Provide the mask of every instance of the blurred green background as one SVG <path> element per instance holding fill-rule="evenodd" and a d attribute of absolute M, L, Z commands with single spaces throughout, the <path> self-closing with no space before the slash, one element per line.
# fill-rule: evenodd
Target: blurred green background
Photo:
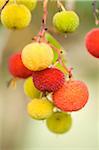
<path fill-rule="evenodd" d="M 37 34 L 40 28 L 42 15 L 42 1 L 38 1 L 38 5 L 33 13 L 32 22 L 30 26 L 24 30 L 16 31 L 6 30 L 0 23 L 0 144 L 1 150 L 46 150 L 54 149 L 57 150 L 98 150 L 99 146 L 99 114 L 98 116 L 99 110 L 99 60 L 95 58 L 88 54 L 85 47 L 84 40 L 86 33 L 91 29 L 96 27 L 94 20 L 92 9 L 92 1 L 86 1 L 82 0 L 82 1 L 67 0 L 62 2 L 66 5 L 66 8 L 70 9 L 74 9 L 78 14 L 80 18 L 80 24 L 79 28 L 75 33 L 67 35 L 67 37 L 61 34 L 55 34 L 53 30 L 52 21 L 52 17 L 57 11 L 56 1 L 52 0 L 53 1 L 49 1 L 48 9 L 49 11 L 47 24 L 50 31 L 53 36 L 59 41 L 66 51 L 66 58 L 68 65 L 73 67 L 75 71 L 73 71 L 75 79 L 82 80 L 88 84 L 90 95 L 89 101 L 85 107 L 81 110 L 77 112 L 72 113 L 73 123 L 71 130 L 67 133 L 63 135 L 55 135 L 48 130 L 45 125 L 45 122 L 32 120 L 32 119 L 28 117 L 26 110 L 26 105 L 29 99 L 25 95 L 23 91 L 23 85 L 24 81 L 18 81 L 16 89 L 6 87 L 7 82 L 11 77 L 8 71 L 7 65 L 8 65 L 7 61 L 9 56 L 16 51 L 21 50 L 24 46 L 32 41 L 33 36 Z M 99 1 L 97 1 L 97 7 L 99 7 Z"/>

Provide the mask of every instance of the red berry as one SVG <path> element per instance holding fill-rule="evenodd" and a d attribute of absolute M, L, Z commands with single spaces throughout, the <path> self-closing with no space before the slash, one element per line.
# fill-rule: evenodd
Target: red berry
<path fill-rule="evenodd" d="M 18 53 L 11 55 L 8 61 L 8 68 L 11 74 L 15 77 L 22 78 L 26 78 L 32 75 L 33 72 L 29 70 L 23 65 L 21 57 L 21 53 Z"/>
<path fill-rule="evenodd" d="M 86 42 L 85 40 L 86 44 L 86 48 L 87 48 L 89 53 L 94 56 L 94 57 L 99 58 L 99 28 L 94 28 L 96 29 L 93 29 L 89 32 L 87 33 L 86 38 Z"/>
<path fill-rule="evenodd" d="M 33 78 L 34 84 L 36 88 L 43 92 L 52 92 L 56 91 L 60 88 L 61 88 L 65 81 L 65 77 L 63 73 L 63 71 L 62 73 L 59 69 L 53 68 L 47 68 L 47 69 L 40 71 L 33 72 Z"/>
<path fill-rule="evenodd" d="M 63 88 L 61 88 L 53 94 L 53 100 L 55 105 L 63 111 L 67 112 L 76 111 L 82 108 L 83 106 L 84 108 L 84 106 L 88 100 L 89 95 L 87 87 L 83 82 L 74 80 L 73 81 L 69 80 L 71 81 L 66 81 L 64 85 L 61 87 Z"/>

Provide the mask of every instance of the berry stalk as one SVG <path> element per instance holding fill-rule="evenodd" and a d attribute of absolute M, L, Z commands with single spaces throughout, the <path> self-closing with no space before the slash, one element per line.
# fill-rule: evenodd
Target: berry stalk
<path fill-rule="evenodd" d="M 66 74 L 67 72 L 70 78 L 72 76 L 71 73 L 65 65 L 62 60 L 61 51 L 62 50 L 57 49 L 54 45 L 47 43 L 54 49 L 54 51 L 55 49 L 58 54 L 58 60 L 60 63 L 64 68 L 66 72 Z"/>
<path fill-rule="evenodd" d="M 66 11 L 65 7 L 63 5 L 60 1 L 61 0 L 57 0 L 57 3 L 59 7 L 62 7 L 60 8 L 64 11 Z"/>

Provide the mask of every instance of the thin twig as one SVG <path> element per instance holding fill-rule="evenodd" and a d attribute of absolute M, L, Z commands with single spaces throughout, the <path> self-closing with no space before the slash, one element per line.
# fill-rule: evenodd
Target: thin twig
<path fill-rule="evenodd" d="M 42 24 L 39 34 L 38 32 L 38 36 L 37 41 L 39 42 L 41 38 L 43 38 L 47 29 L 46 27 L 47 15 L 48 13 L 47 8 L 48 0 L 44 0 L 43 5 L 43 13 Z"/>
<path fill-rule="evenodd" d="M 61 49 L 57 49 L 54 45 L 50 44 L 49 44 L 58 54 L 58 60 L 61 65 L 62 65 L 65 70 L 66 74 L 68 74 L 70 80 L 73 76 L 72 72 L 73 68 L 72 67 L 68 69 L 62 60 L 61 50 L 62 51 Z"/>
<path fill-rule="evenodd" d="M 53 45 L 49 43 L 48 43 L 58 54 L 58 60 L 65 70 L 68 75 L 70 73 L 68 69 L 65 65 L 62 60 L 61 52 L 62 51 L 58 49 Z"/>
<path fill-rule="evenodd" d="M 71 68 L 73 67 L 69 68 L 68 72 L 69 70 L 69 78 L 70 80 L 73 76 L 72 72 L 73 68 Z"/>
<path fill-rule="evenodd" d="M 92 2 L 93 9 L 93 13 L 95 20 L 95 24 L 98 25 L 99 23 L 99 21 L 97 15 L 97 10 L 96 5 L 97 7 L 96 3 L 97 5 L 97 1 L 95 0 Z"/>
<path fill-rule="evenodd" d="M 2 7 L 0 9 L 0 13 L 4 8 L 7 4 L 8 4 L 9 0 L 6 0 L 6 1 Z"/>

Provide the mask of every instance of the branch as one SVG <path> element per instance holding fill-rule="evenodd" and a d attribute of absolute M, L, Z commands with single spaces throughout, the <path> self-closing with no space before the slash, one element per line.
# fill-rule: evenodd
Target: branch
<path fill-rule="evenodd" d="M 62 58 L 61 54 L 62 50 L 61 49 L 57 49 L 54 45 L 47 43 L 57 52 L 58 56 L 58 62 L 62 65 L 65 70 L 66 74 L 68 74 L 69 79 L 72 79 L 73 75 L 72 72 L 73 68 L 72 67 L 68 69 L 62 60 Z M 57 63 L 57 62 L 56 61 L 56 63 Z"/>
<path fill-rule="evenodd" d="M 97 15 L 97 10 L 96 5 L 97 1 L 95 0 L 92 2 L 93 9 L 93 13 L 95 20 L 95 24 L 98 25 L 99 23 L 99 21 Z"/>
<path fill-rule="evenodd" d="M 47 15 L 48 13 L 47 8 L 48 0 L 44 0 L 43 5 L 43 13 L 42 24 L 39 34 L 38 32 L 38 36 L 37 41 L 40 42 L 40 39 L 43 38 L 47 29 L 46 27 Z"/>
<path fill-rule="evenodd" d="M 44 10 L 44 15 L 42 21 L 42 27 L 43 25 L 45 29 L 46 27 L 47 15 L 48 14 L 47 7 L 48 0 L 44 0 L 43 8 Z"/>
<path fill-rule="evenodd" d="M 61 48 L 60 50 L 58 49 L 53 45 L 49 43 L 48 43 L 50 46 L 51 47 L 57 52 L 58 56 L 58 60 L 65 70 L 67 74 L 69 74 L 69 70 L 68 69 L 63 62 L 62 59 L 61 52 L 62 52 Z"/>
<path fill-rule="evenodd" d="M 0 13 L 4 8 L 7 4 L 8 4 L 9 0 L 6 0 L 6 1 L 2 7 L 0 9 Z"/>

